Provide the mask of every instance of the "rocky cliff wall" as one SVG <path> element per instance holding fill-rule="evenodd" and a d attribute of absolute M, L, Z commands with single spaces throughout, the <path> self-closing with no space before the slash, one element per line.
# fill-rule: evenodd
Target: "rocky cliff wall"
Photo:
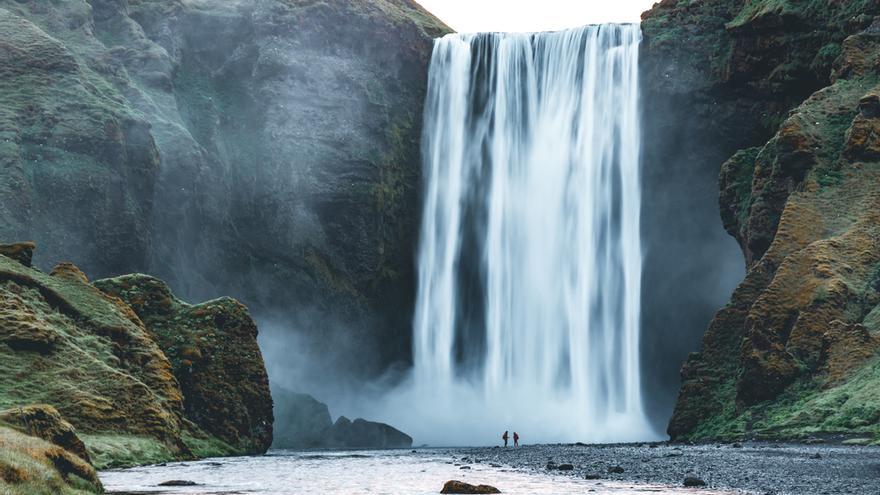
<path fill-rule="evenodd" d="M 272 402 L 253 323 L 242 305 L 228 299 L 190 306 L 174 298 L 162 283 L 140 275 L 102 282 L 108 293 L 89 283 L 84 274 L 71 264 L 61 264 L 49 275 L 0 254 L 0 411 L 0 423 L 14 425 L 31 434 L 45 430 L 45 437 L 100 467 L 128 465 L 199 456 L 263 453 L 272 441 Z M 40 427 L 59 413 L 75 427 L 83 442 L 72 444 L 63 429 Z M 128 298 L 133 306 L 116 297 L 116 293 Z M 47 405 L 48 409 L 30 408 L 32 404 Z M 0 253 L 15 251 L 0 245 Z"/>
<path fill-rule="evenodd" d="M 240 298 L 258 314 L 283 322 L 281 332 L 298 331 L 313 337 L 301 343 L 313 353 L 327 353 L 330 328 L 342 327 L 359 352 L 340 359 L 364 371 L 409 358 L 415 247 L 420 207 L 419 135 L 431 39 L 448 29 L 410 0 L 351 1 L 347 0 L 98 0 L 62 2 L 0 0 L 0 162 L 0 192 L 3 196 L 0 236 L 36 239 L 42 247 L 34 262 L 47 269 L 64 258 L 73 260 L 95 279 L 143 270 L 159 275 L 185 298 L 203 300 L 227 293 Z"/>
<path fill-rule="evenodd" d="M 644 16 L 645 46 L 645 79 L 650 99 L 669 112 L 648 117 L 649 132 L 659 140 L 671 136 L 679 140 L 660 148 L 646 166 L 675 162 L 674 169 L 700 177 L 719 172 L 720 204 L 722 223 L 740 246 L 748 273 L 725 307 L 717 313 L 703 339 L 701 351 L 690 356 L 682 371 L 683 384 L 668 431 L 676 439 L 754 437 L 799 438 L 830 433 L 875 442 L 880 405 L 871 391 L 878 385 L 875 317 L 878 227 L 875 213 L 878 190 L 874 101 L 878 77 L 876 20 L 880 7 L 871 1 L 662 1 Z M 684 122 L 689 143 L 684 144 L 678 122 Z"/>

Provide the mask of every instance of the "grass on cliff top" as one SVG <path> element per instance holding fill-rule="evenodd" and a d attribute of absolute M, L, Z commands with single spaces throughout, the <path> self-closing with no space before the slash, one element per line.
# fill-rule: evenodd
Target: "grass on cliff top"
<path fill-rule="evenodd" d="M 49 457 L 54 446 L 40 439 L 28 436 L 6 427 L 0 426 L 0 492 L 4 495 L 82 495 L 104 493 L 101 488 L 71 473 L 65 478 L 55 467 Z"/>

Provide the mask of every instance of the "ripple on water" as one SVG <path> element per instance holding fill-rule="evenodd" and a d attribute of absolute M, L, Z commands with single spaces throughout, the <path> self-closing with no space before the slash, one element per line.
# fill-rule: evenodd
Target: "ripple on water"
<path fill-rule="evenodd" d="M 703 495 L 717 495 L 722 492 L 577 479 L 571 476 L 553 475 L 515 470 L 484 464 L 468 464 L 469 470 L 450 464 L 451 458 L 447 455 L 426 452 L 412 453 L 399 451 L 347 452 L 330 452 L 324 453 L 275 451 L 266 456 L 227 458 L 101 472 L 100 476 L 109 493 L 130 494 L 269 495 L 298 495 L 306 493 L 336 494 L 415 495 L 437 494 L 446 481 L 455 479 L 474 484 L 488 484 L 498 487 L 504 494 L 521 495 L 561 495 L 591 493 L 597 495 L 632 495 L 650 493 Z M 157 485 L 168 480 L 184 480 L 196 482 L 197 486 L 163 487 Z"/>

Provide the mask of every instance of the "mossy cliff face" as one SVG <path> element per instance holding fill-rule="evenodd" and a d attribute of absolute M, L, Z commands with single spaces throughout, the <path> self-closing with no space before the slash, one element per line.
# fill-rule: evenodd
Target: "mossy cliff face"
<path fill-rule="evenodd" d="M 250 2 L 195 0 L 45 2 L 41 0 L 0 0 L 0 48 L 7 55 L 0 63 L 0 159 L 5 163 L 0 174 L 0 235 L 33 237 L 42 247 L 35 262 L 46 269 L 65 257 L 97 278 L 147 270 L 165 279 L 182 296 L 198 300 L 232 293 L 260 314 L 274 314 L 289 326 L 319 332 L 331 325 L 362 329 L 363 345 L 376 348 L 360 354 L 384 363 L 408 358 L 419 200 L 419 134 L 431 39 L 449 30 L 410 0 L 261 0 Z"/>
<path fill-rule="evenodd" d="M 803 438 L 810 435 L 834 434 L 880 440 L 880 406 L 878 368 L 880 341 L 875 308 L 880 301 L 880 232 L 877 139 L 877 85 L 880 80 L 880 27 L 875 18 L 880 12 L 877 2 L 793 2 L 768 0 L 745 2 L 662 2 L 644 18 L 647 52 L 658 57 L 651 68 L 673 68 L 655 85 L 656 97 L 664 94 L 693 100 L 689 107 L 703 137 L 713 137 L 730 158 L 722 165 L 719 182 L 722 224 L 741 246 L 748 273 L 725 307 L 717 313 L 703 339 L 701 351 L 690 356 L 682 370 L 682 386 L 668 432 L 674 439 L 736 438 Z M 694 166 L 718 169 L 717 155 L 692 146 Z M 687 35 L 694 39 L 684 47 L 675 47 Z M 683 48 L 693 49 L 695 56 L 686 57 Z"/>
<path fill-rule="evenodd" d="M 242 451 L 265 452 L 272 442 L 273 420 L 267 373 L 257 343 L 257 329 L 246 307 L 231 298 L 223 298 L 196 305 L 190 305 L 176 298 L 164 282 L 146 275 L 130 275 L 98 281 L 93 284 L 107 294 L 120 298 L 134 310 L 169 359 L 183 394 L 186 417 L 203 429 Z"/>
<path fill-rule="evenodd" d="M 659 397 L 673 396 L 677 369 L 664 363 L 683 361 L 686 348 L 696 348 L 713 314 L 745 274 L 739 247 L 718 221 L 718 175 L 722 164 L 739 152 L 740 162 L 748 162 L 777 132 L 791 110 L 831 82 L 833 64 L 842 51 L 845 38 L 866 28 L 880 9 L 874 1 L 699 0 L 663 0 L 643 15 L 643 48 L 640 61 L 643 91 L 644 151 L 643 236 L 646 244 L 645 261 L 643 320 L 648 392 L 660 389 Z M 785 197 L 768 194 L 752 216 L 746 258 L 753 260 L 772 243 L 775 222 Z M 728 168 L 721 208 L 725 221 L 745 212 L 737 207 L 751 186 L 751 165 Z M 657 406 L 672 409 L 672 405 L 660 399 Z M 784 188 L 782 182 L 774 182 L 767 187 Z"/>
<path fill-rule="evenodd" d="M 146 280 L 167 298 L 159 302 L 178 312 L 167 314 L 169 321 L 157 316 L 146 326 L 129 304 L 90 285 L 82 272 L 69 263 L 47 275 L 0 254 L 0 411 L 0 422 L 23 429 L 24 433 L 44 433 L 44 439 L 57 443 L 99 467 L 128 465 L 198 456 L 265 452 L 271 440 L 271 403 L 262 360 L 256 346 L 256 330 L 245 309 L 230 299 L 190 307 L 173 298 L 161 283 L 145 277 L 130 277 L 132 281 Z M 198 346 L 202 364 L 232 360 L 235 368 L 248 373 L 207 377 L 199 373 L 186 377 L 176 361 L 179 343 Z M 55 416 L 59 413 L 75 428 L 86 449 L 72 440 Z M 230 345 L 237 345 L 243 352 L 230 358 Z M 180 339 L 173 343 L 167 336 L 173 332 Z M 225 380 L 222 390 L 216 381 Z"/>

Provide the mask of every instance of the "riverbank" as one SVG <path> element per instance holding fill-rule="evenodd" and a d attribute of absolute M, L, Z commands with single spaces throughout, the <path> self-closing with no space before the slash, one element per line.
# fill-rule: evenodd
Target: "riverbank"
<path fill-rule="evenodd" d="M 880 448 L 844 445 L 807 445 L 776 443 L 682 445 L 670 444 L 614 445 L 539 445 L 516 448 L 482 448 L 448 449 L 447 454 L 462 466 L 488 463 L 536 472 L 549 473 L 560 479 L 589 477 L 614 482 L 683 486 L 686 477 L 691 476 L 703 480 L 708 488 L 718 490 L 735 490 L 763 495 L 880 494 Z M 571 465 L 571 470 L 559 470 L 563 464 Z"/>
<path fill-rule="evenodd" d="M 110 495 L 162 494 L 167 495 L 299 495 L 305 493 L 318 493 L 326 495 L 376 494 L 419 495 L 438 494 L 448 480 L 457 480 L 474 485 L 490 484 L 506 495 L 580 495 L 588 492 L 597 495 L 638 495 L 648 493 L 662 493 L 668 495 L 733 495 L 735 492 L 598 480 L 588 480 L 577 477 L 559 477 L 552 473 L 530 471 L 484 462 L 463 465 L 453 459 L 455 453 L 445 449 L 419 449 L 415 451 L 401 450 L 332 452 L 300 451 L 272 451 L 264 456 L 209 459 L 204 461 L 171 463 L 146 467 L 102 472 L 101 478 Z"/>
<path fill-rule="evenodd" d="M 646 493 L 685 494 L 825 495 L 826 494 L 880 494 L 880 448 L 837 445 L 806 445 L 768 443 L 678 445 L 670 444 L 634 445 L 539 445 L 516 448 L 423 448 L 413 450 L 336 452 L 271 451 L 265 456 L 224 458 L 101 472 L 100 476 L 109 493 L 119 495 L 151 493 L 227 494 L 244 492 L 257 494 L 318 493 L 378 493 L 417 494 L 438 493 L 446 480 L 456 479 L 475 484 L 489 484 L 508 494 L 553 494 L 584 493 L 623 495 Z M 182 480 L 197 483 L 193 486 L 177 488 L 159 485 L 168 480 Z M 688 476 L 705 481 L 706 487 L 685 488 L 683 481 Z"/>

